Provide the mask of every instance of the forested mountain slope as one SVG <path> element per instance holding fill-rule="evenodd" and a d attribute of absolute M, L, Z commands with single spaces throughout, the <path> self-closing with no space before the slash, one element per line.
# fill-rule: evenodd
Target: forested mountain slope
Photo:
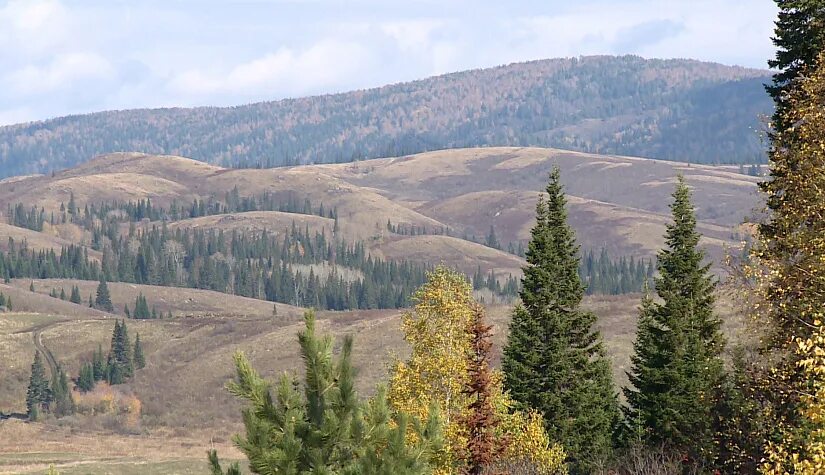
<path fill-rule="evenodd" d="M 395 156 L 438 149 L 480 146 L 532 146 L 555 147 L 597 153 L 629 155 L 695 163 L 752 163 L 764 160 L 758 132 L 761 128 L 760 115 L 769 114 L 772 106 L 761 85 L 769 80 L 767 72 L 688 60 L 648 60 L 633 56 L 597 56 L 577 58 L 545 60 L 456 73 L 368 90 L 223 108 L 209 107 L 114 111 L 59 118 L 40 122 L 0 127 L 0 176 L 41 173 L 70 168 L 98 154 L 125 151 L 178 155 L 227 167 L 271 167 L 285 164 L 347 162 L 359 159 Z"/>

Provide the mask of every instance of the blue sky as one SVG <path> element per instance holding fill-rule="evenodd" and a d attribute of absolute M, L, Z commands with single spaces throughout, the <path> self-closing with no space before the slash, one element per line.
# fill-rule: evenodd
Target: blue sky
<path fill-rule="evenodd" d="M 0 0 L 0 125 L 101 110 L 164 106 L 229 105 L 370 87 L 462 70 L 543 58 L 597 54 L 637 54 L 647 57 L 685 57 L 762 68 L 774 52 L 770 40 L 776 10 L 772 0 L 491 0 L 256 0 L 238 1 L 190 0 L 138 1 Z"/>

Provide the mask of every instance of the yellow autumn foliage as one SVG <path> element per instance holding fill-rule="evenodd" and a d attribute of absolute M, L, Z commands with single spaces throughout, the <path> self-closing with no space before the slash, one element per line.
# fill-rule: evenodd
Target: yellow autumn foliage
<path fill-rule="evenodd" d="M 799 474 L 809 475 L 825 473 L 825 200 L 825 55 L 820 55 L 817 69 L 806 71 L 799 88 L 788 99 L 790 107 L 784 118 L 793 127 L 775 134 L 771 156 L 771 179 L 762 187 L 768 194 L 768 203 L 772 212 L 768 225 L 763 227 L 761 250 L 757 253 L 765 288 L 764 301 L 768 304 L 765 310 L 774 326 L 773 346 L 788 356 L 788 363 L 777 367 L 772 377 L 779 382 L 777 392 L 798 410 L 797 419 L 778 427 L 782 439 L 777 443 L 768 443 L 761 472 L 770 475 Z"/>
<path fill-rule="evenodd" d="M 433 405 L 438 408 L 444 425 L 445 449 L 432 460 L 438 474 L 459 473 L 466 454 L 467 428 L 460 422 L 466 418 L 471 400 L 464 392 L 469 379 L 469 357 L 471 350 L 471 336 L 468 330 L 476 303 L 472 296 L 472 289 L 465 277 L 441 265 L 428 275 L 428 280 L 414 295 L 416 303 L 414 310 L 403 315 L 402 330 L 412 350 L 408 360 L 394 362 L 389 391 L 389 400 L 394 408 L 426 420 Z M 564 450 L 558 445 L 551 442 L 544 429 L 540 414 L 514 411 L 512 402 L 503 389 L 501 373 L 493 372 L 494 382 L 493 403 L 499 419 L 500 440 L 507 443 L 503 456 L 517 460 L 528 460 L 541 469 L 544 474 L 564 473 Z"/>

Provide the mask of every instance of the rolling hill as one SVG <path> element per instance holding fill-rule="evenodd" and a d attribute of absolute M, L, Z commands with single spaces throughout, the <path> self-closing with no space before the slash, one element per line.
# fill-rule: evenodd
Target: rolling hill
<path fill-rule="evenodd" d="M 688 60 L 643 59 L 635 56 L 594 56 L 544 60 L 462 72 L 361 91 L 221 108 L 212 107 L 114 111 L 58 118 L 44 121 L 0 127 L 0 176 L 44 173 L 73 167 L 96 155 L 124 151 L 177 155 L 224 166 L 248 167 L 306 163 L 343 162 L 449 148 L 485 146 L 529 146 L 556 147 L 595 153 L 621 154 L 695 163 L 762 163 L 765 157 L 757 133 L 763 127 L 759 116 L 770 114 L 772 105 L 761 84 L 769 82 L 769 72 Z"/>
<path fill-rule="evenodd" d="M 570 201 L 570 218 L 584 249 L 606 249 L 614 256 L 652 257 L 663 242 L 662 236 L 668 217 L 669 196 L 678 173 L 683 174 L 694 191 L 700 230 L 705 236 L 704 243 L 713 258 L 720 259 L 726 246 L 738 246 L 740 224 L 758 209 L 757 178 L 738 173 L 729 168 L 540 148 L 491 147 L 447 150 L 347 164 L 314 165 L 271 169 L 226 169 L 184 158 L 138 154 L 103 155 L 81 166 L 49 176 L 32 176 L 0 183 L 0 210 L 21 203 L 57 214 L 73 195 L 79 208 L 117 200 L 149 199 L 157 206 L 168 207 L 174 203 L 187 208 L 193 200 L 220 200 L 235 189 L 242 197 L 266 193 L 278 199 L 312 203 L 337 211 L 338 237 L 351 242 L 364 241 L 371 252 L 381 257 L 418 260 L 423 237 L 388 231 L 388 223 L 398 229 L 412 229 L 425 234 L 448 232 L 455 239 L 429 238 L 426 245 L 435 252 L 427 260 L 467 268 L 473 255 L 483 254 L 472 241 L 483 241 L 492 226 L 505 250 L 507 245 L 527 242 L 537 196 L 552 166 L 559 165 Z M 210 229 L 241 232 L 264 231 L 282 232 L 293 225 L 332 234 L 335 222 L 327 217 L 276 211 L 255 211 L 184 219 L 168 223 L 171 229 Z M 90 235 L 71 231 L 71 224 L 51 226 L 53 237 L 21 229 L 17 235 L 42 248 L 56 247 L 74 233 L 77 243 L 89 245 Z M 511 258 L 481 260 L 483 271 L 519 268 Z"/>
<path fill-rule="evenodd" d="M 447 150 L 353 163 L 313 165 L 267 169 L 229 169 L 181 157 L 130 153 L 104 155 L 59 173 L 0 180 L 0 213 L 20 203 L 58 218 L 40 231 L 0 224 L 0 241 L 26 242 L 33 251 L 57 250 L 71 244 L 85 247 L 92 261 L 112 264 L 108 238 L 99 238 L 101 217 L 85 217 L 85 207 L 97 208 L 111 201 L 150 200 L 154 207 L 187 209 L 193 201 L 215 203 L 264 194 L 279 202 L 312 203 L 302 210 L 224 210 L 213 214 L 116 221 L 112 231 L 129 248 L 141 247 L 128 228 L 176 233 L 222 232 L 229 242 L 267 233 L 281 244 L 293 229 L 362 244 L 371 257 L 427 265 L 443 262 L 471 275 L 476 269 L 517 276 L 524 261 L 518 256 L 480 243 L 492 226 L 502 245 L 526 242 L 537 197 L 552 166 L 560 166 L 570 204 L 570 217 L 584 249 L 606 249 L 615 256 L 652 257 L 661 244 L 675 175 L 682 173 L 694 192 L 703 244 L 716 260 L 737 243 L 741 222 L 759 206 L 755 179 L 729 168 L 540 148 L 493 147 Z M 140 427 L 125 428 L 115 419 L 75 416 L 33 424 L 0 419 L 0 473 L 42 473 L 51 461 L 64 473 L 202 473 L 205 449 L 214 445 L 229 459 L 241 457 L 228 440 L 240 427 L 240 404 L 222 388 L 232 375 L 231 354 L 242 349 L 268 379 L 301 368 L 295 335 L 301 327 L 301 307 L 210 290 L 129 282 L 108 282 L 115 314 L 90 309 L 85 301 L 99 284 L 93 280 L 27 277 L 0 284 L 0 292 L 14 300 L 14 311 L 0 313 L 0 358 L 4 363 L 0 387 L 0 411 L 18 413 L 25 407 L 25 393 L 32 352 L 44 349 L 73 376 L 99 345 L 108 346 L 114 322 L 140 293 L 168 319 L 128 320 L 130 335 L 140 332 L 148 365 L 116 391 L 141 401 Z M 385 378 L 392 359 L 408 352 L 400 333 L 400 308 L 318 312 L 320 329 L 337 335 L 354 334 L 359 390 L 368 395 Z M 635 326 L 639 294 L 588 296 L 584 304 L 597 314 L 617 382 L 624 383 Z M 295 270 L 327 277 L 334 267 L 343 281 L 354 281 L 363 275 L 332 257 L 321 262 L 296 261 Z M 504 341 L 510 308 L 484 290 L 476 295 L 485 296 L 498 350 Z M 728 298 L 719 300 L 728 334 L 737 339 L 744 333 Z M 78 286 L 84 302 L 77 305 L 48 295 Z M 64 223 L 61 217 L 73 196 L 78 212 Z M 244 260 L 223 251 L 220 262 Z M 112 209 L 104 215 L 121 217 L 125 211 Z"/>

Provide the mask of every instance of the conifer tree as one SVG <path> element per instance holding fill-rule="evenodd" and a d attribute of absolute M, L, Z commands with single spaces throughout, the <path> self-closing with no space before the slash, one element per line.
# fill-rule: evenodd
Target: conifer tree
<path fill-rule="evenodd" d="M 101 381 L 107 379 L 108 371 L 104 357 L 101 345 L 99 345 L 97 350 L 94 352 L 93 357 L 92 365 L 93 373 L 93 377 L 94 381 Z"/>
<path fill-rule="evenodd" d="M 389 409 L 385 393 L 382 389 L 368 402 L 360 402 L 354 388 L 354 369 L 351 363 L 352 337 L 345 337 L 340 355 L 337 359 L 332 356 L 333 338 L 316 336 L 314 315 L 309 311 L 305 316 L 306 328 L 298 336 L 305 369 L 305 380 L 301 394 L 298 381 L 286 375 L 282 376 L 273 394 L 270 385 L 262 379 L 242 353 L 236 353 L 234 357 L 238 379 L 227 386 L 230 392 L 251 404 L 242 412 L 247 434 L 235 436 L 235 442 L 248 458 L 251 472 L 261 474 L 290 473 L 361 474 L 365 475 L 422 474 L 432 472 L 427 462 L 431 453 L 441 445 L 440 424 L 435 414 L 424 424 L 403 414 L 393 414 Z M 210 464 L 214 473 L 221 473 L 217 456 L 210 453 Z M 405 436 L 409 428 L 417 437 L 409 441 Z"/>
<path fill-rule="evenodd" d="M 145 297 L 142 293 L 140 293 L 136 298 L 134 310 L 134 319 L 147 319 L 151 318 L 151 314 Z"/>
<path fill-rule="evenodd" d="M 51 393 L 49 387 L 49 382 L 46 377 L 45 370 L 39 351 L 35 351 L 34 360 L 31 369 L 31 374 L 26 396 L 27 414 L 31 420 L 37 420 L 41 411 L 51 400 Z"/>
<path fill-rule="evenodd" d="M 137 333 L 135 340 L 133 354 L 134 365 L 135 369 L 141 369 L 145 367 L 145 358 L 144 356 L 139 333 Z"/>
<path fill-rule="evenodd" d="M 132 347 L 125 322 L 116 321 L 111 342 L 110 350 L 107 361 L 108 377 L 107 379 L 110 384 L 121 384 L 133 375 L 134 369 L 132 351 Z"/>
<path fill-rule="evenodd" d="M 95 385 L 95 381 L 93 365 L 87 362 L 81 366 L 77 383 L 77 386 L 80 391 L 85 392 L 91 391 Z"/>
<path fill-rule="evenodd" d="M 82 298 L 80 294 L 79 288 L 77 286 L 73 286 L 71 292 L 70 298 L 70 302 L 77 304 L 81 304 L 82 302 Z"/>
<path fill-rule="evenodd" d="M 105 279 L 101 277 L 96 293 L 95 306 L 100 309 L 105 310 L 109 312 L 113 312 L 114 308 L 111 299 L 107 283 Z"/>
<path fill-rule="evenodd" d="M 125 304 L 124 305 L 124 312 L 123 310 L 124 315 L 128 318 L 131 318 L 131 315 L 130 310 L 128 306 L 128 303 L 127 303 Z"/>
<path fill-rule="evenodd" d="M 240 467 L 238 462 L 233 462 L 225 472 L 222 468 L 216 450 L 213 449 L 208 452 L 208 459 L 211 471 L 211 475 L 241 475 Z"/>
<path fill-rule="evenodd" d="M 768 66 L 779 71 L 773 77 L 772 84 L 765 87 L 774 100 L 776 106 L 772 121 L 774 131 L 784 131 L 794 122 L 788 122 L 793 92 L 800 90 L 800 76 L 807 70 L 812 70 L 816 67 L 818 56 L 825 48 L 825 3 L 821 0 L 774 0 L 779 10 L 775 26 L 773 42 L 777 49 L 775 58 L 768 61 Z"/>
<path fill-rule="evenodd" d="M 825 242 L 825 219 L 825 173 L 825 121 L 822 105 L 825 101 L 825 54 L 819 56 L 816 68 L 803 68 L 798 87 L 788 94 L 784 122 L 795 126 L 777 131 L 772 137 L 770 176 L 761 186 L 767 197 L 768 217 L 759 227 L 761 246 L 757 249 L 766 306 L 767 347 L 764 352 L 772 356 L 773 369 L 766 379 L 769 384 L 768 398 L 776 414 L 773 421 L 774 434 L 766 444 L 766 462 L 761 471 L 770 474 L 801 473 L 821 473 L 825 467 L 825 337 Z"/>
<path fill-rule="evenodd" d="M 64 289 L 62 287 L 59 296 L 59 298 L 62 300 L 67 300 L 67 296 Z"/>
<path fill-rule="evenodd" d="M 56 417 L 61 417 L 72 414 L 75 408 L 66 373 L 60 366 L 57 366 L 57 373 L 52 379 L 51 391 L 52 399 L 52 411 Z"/>
<path fill-rule="evenodd" d="M 563 445 L 569 457 L 572 473 L 589 473 L 594 463 L 607 457 L 611 449 L 613 434 L 619 419 L 619 409 L 609 363 L 604 351 L 601 335 L 594 327 L 596 315 L 579 308 L 585 290 L 578 275 L 579 257 L 574 232 L 567 222 L 566 201 L 560 179 L 560 171 L 556 166 L 550 175 L 545 195 L 541 196 L 537 204 L 536 221 L 526 253 L 527 264 L 522 281 L 521 302 L 514 310 L 502 362 L 506 387 L 514 399 L 524 407 L 532 407 L 543 414 L 549 436 Z"/>
<path fill-rule="evenodd" d="M 655 291 L 663 303 L 656 303 L 647 295 L 642 301 L 629 379 L 633 387 L 624 389 L 629 405 L 626 419 L 643 430 L 642 439 L 656 449 L 663 446 L 676 451 L 695 463 L 705 464 L 715 460 L 714 429 L 714 405 L 722 384 L 723 366 L 720 356 L 724 346 L 720 320 L 714 312 L 714 295 L 715 283 L 710 273 L 710 264 L 703 264 L 704 252 L 698 247 L 700 236 L 696 229 L 696 219 L 688 187 L 680 175 L 671 203 L 672 223 L 668 224 L 665 236 L 666 248 L 659 252 L 657 260 L 658 275 L 655 279 Z"/>
<path fill-rule="evenodd" d="M 480 475 L 493 465 L 504 451 L 508 441 L 498 441 L 497 427 L 501 422 L 494 406 L 494 386 L 493 375 L 489 367 L 490 353 L 492 348 L 491 335 L 491 326 L 485 323 L 484 312 L 480 305 L 476 305 L 470 325 L 469 331 L 472 337 L 471 344 L 471 358 L 468 366 L 469 380 L 464 392 L 470 399 L 469 412 L 464 423 L 467 427 L 468 445 L 467 449 L 468 455 L 467 472 L 472 475 Z"/>

